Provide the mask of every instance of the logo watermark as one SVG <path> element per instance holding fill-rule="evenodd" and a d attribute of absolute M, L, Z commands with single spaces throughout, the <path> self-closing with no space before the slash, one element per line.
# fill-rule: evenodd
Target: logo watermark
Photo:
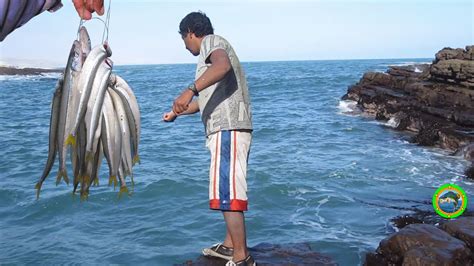
<path fill-rule="evenodd" d="M 436 190 L 433 196 L 432 202 L 434 210 L 441 216 L 448 219 L 455 218 L 461 215 L 466 209 L 468 200 L 466 194 L 462 188 L 454 184 L 444 184 Z"/>

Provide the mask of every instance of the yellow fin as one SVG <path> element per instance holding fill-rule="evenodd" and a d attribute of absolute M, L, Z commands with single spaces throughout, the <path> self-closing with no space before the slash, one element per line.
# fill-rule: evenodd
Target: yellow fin
<path fill-rule="evenodd" d="M 83 192 L 81 192 L 81 197 L 80 195 L 81 201 L 83 201 L 88 200 L 89 192 L 87 191 Z"/>
<path fill-rule="evenodd" d="M 99 186 L 99 180 L 97 176 L 93 181 L 93 185 L 95 186 Z"/>
<path fill-rule="evenodd" d="M 38 182 L 35 186 L 35 189 L 37 189 L 36 193 L 37 197 L 38 200 L 39 198 L 40 192 L 42 184 L 42 182 Z"/>
<path fill-rule="evenodd" d="M 129 195 L 129 191 L 127 187 L 126 186 L 122 186 L 120 189 L 118 196 L 120 199 L 123 193 L 126 193 L 128 195 Z"/>
<path fill-rule="evenodd" d="M 76 145 L 76 138 L 71 134 L 70 133 L 65 141 L 66 146 L 67 145 L 71 145 L 75 147 Z"/>
<path fill-rule="evenodd" d="M 86 152 L 85 161 L 87 162 L 91 162 L 94 158 L 94 154 L 92 152 L 88 151 Z"/>
<path fill-rule="evenodd" d="M 136 165 L 134 164 L 139 163 L 140 165 L 141 161 L 140 163 L 140 158 L 138 154 L 136 155 L 135 155 L 132 161 L 132 165 Z"/>
<path fill-rule="evenodd" d="M 114 188 L 115 189 L 117 185 L 118 180 L 117 182 L 117 177 L 115 176 L 110 176 L 109 179 L 109 186 L 112 185 L 113 182 Z"/>
<path fill-rule="evenodd" d="M 57 184 L 58 186 L 61 181 L 61 179 L 65 179 L 64 180 L 68 185 L 69 183 L 69 179 L 67 173 L 67 171 L 65 170 L 63 171 L 58 171 L 56 182 L 56 186 Z"/>

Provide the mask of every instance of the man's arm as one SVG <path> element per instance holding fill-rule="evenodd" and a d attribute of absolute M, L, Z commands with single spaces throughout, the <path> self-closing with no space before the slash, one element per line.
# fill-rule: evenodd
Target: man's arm
<path fill-rule="evenodd" d="M 198 80 L 195 81 L 195 85 L 198 92 L 199 92 L 212 85 L 223 79 L 226 74 L 230 71 L 232 67 L 228 56 L 224 49 L 218 49 L 211 53 L 210 58 L 211 66 L 200 76 Z"/>
<path fill-rule="evenodd" d="M 232 67 L 228 56 L 226 52 L 222 49 L 218 49 L 211 53 L 210 58 L 211 65 L 194 83 L 198 92 L 199 92 L 214 84 L 223 79 L 226 74 L 230 71 Z M 187 110 L 189 104 L 193 98 L 194 94 L 191 90 L 187 89 L 174 101 L 173 107 L 173 111 L 178 115 Z"/>
<path fill-rule="evenodd" d="M 179 116 L 184 115 L 188 115 L 193 114 L 199 112 L 199 106 L 197 101 L 195 100 L 190 103 L 187 110 L 180 114 Z M 166 122 L 173 122 L 177 117 L 177 116 L 172 109 L 171 111 L 164 114 L 163 117 L 163 121 Z"/>

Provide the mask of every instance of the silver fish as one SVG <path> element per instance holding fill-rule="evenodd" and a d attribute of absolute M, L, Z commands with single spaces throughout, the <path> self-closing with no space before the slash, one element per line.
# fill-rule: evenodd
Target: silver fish
<path fill-rule="evenodd" d="M 109 186 L 113 183 L 115 188 L 117 181 L 118 173 L 121 159 L 122 141 L 120 131 L 121 131 L 120 127 L 113 104 L 109 91 L 109 88 L 105 94 L 104 103 L 102 111 L 103 118 L 102 125 L 102 129 L 101 140 L 103 147 L 105 156 L 109 166 Z"/>
<path fill-rule="evenodd" d="M 67 141 L 68 144 L 75 144 L 76 132 L 80 124 L 84 117 L 86 111 L 87 105 L 95 76 L 98 69 L 100 65 L 106 57 L 110 57 L 112 53 L 110 47 L 106 44 L 102 44 L 93 48 L 87 57 L 80 74 L 77 86 L 80 94 L 80 99 L 74 121 L 74 125 L 69 133 Z"/>
<path fill-rule="evenodd" d="M 57 137 L 59 117 L 59 113 L 61 97 L 63 86 L 63 81 L 61 77 L 57 82 L 55 91 L 53 97 L 51 111 L 50 121 L 49 140 L 49 146 L 48 157 L 46 165 L 42 175 L 39 180 L 35 187 L 37 190 L 37 199 L 39 196 L 42 184 L 48 175 L 53 166 L 57 151 Z"/>
<path fill-rule="evenodd" d="M 58 132 L 58 134 L 59 166 L 56 183 L 57 185 L 64 177 L 65 182 L 69 183 L 66 165 L 67 153 L 67 146 L 65 142 L 67 135 L 67 130 L 71 123 L 70 120 L 74 113 L 73 102 L 74 98 L 73 95 L 78 93 L 75 88 L 75 84 L 82 66 L 82 51 L 80 42 L 74 41 L 72 46 L 70 52 L 63 77 L 64 77 L 63 88 L 61 99 Z"/>
<path fill-rule="evenodd" d="M 125 110 L 124 104 L 122 100 L 118 94 L 112 89 L 109 92 L 113 102 L 117 116 L 120 126 L 122 137 L 122 152 L 121 156 L 122 158 L 123 176 L 132 174 L 132 158 L 131 151 L 130 134 L 130 130 L 127 117 Z"/>
<path fill-rule="evenodd" d="M 100 135 L 100 128 L 98 128 L 98 124 L 101 114 L 105 92 L 107 90 L 109 77 L 111 72 L 111 69 L 113 64 L 111 60 L 105 59 L 103 63 L 100 66 L 98 70 L 92 87 L 91 94 L 87 103 L 87 107 L 86 111 L 85 118 L 87 133 L 86 160 L 93 160 L 93 155 L 95 155 L 97 146 L 96 143 Z"/>
<path fill-rule="evenodd" d="M 118 75 L 112 74 L 111 77 L 111 83 L 114 90 L 121 98 L 124 104 L 125 109 L 127 116 L 130 128 L 130 132 L 132 141 L 132 164 L 139 162 L 139 152 L 138 150 L 141 132 L 141 122 L 139 106 L 136 98 L 130 86 Z"/>

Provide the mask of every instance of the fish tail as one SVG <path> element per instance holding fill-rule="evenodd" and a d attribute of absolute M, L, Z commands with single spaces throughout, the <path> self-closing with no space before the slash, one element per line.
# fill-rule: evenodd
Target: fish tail
<path fill-rule="evenodd" d="M 140 163 L 140 158 L 138 154 L 136 154 L 133 159 L 132 161 L 132 165 L 136 165 L 134 164 L 139 163 L 140 165 L 141 161 Z"/>
<path fill-rule="evenodd" d="M 37 199 L 39 199 L 40 191 L 42 186 L 42 182 L 38 182 L 35 186 L 35 188 L 37 191 L 36 190 Z"/>
<path fill-rule="evenodd" d="M 75 136 L 74 136 L 71 134 L 70 133 L 65 141 L 66 146 L 67 145 L 71 145 L 75 147 L 76 147 L 76 140 Z"/>
<path fill-rule="evenodd" d="M 89 200 L 88 199 L 89 193 L 88 189 L 87 191 L 81 191 L 81 197 L 80 195 L 81 201 Z"/>
<path fill-rule="evenodd" d="M 132 187 L 133 188 L 135 184 L 134 181 L 133 173 L 130 174 Z"/>
<path fill-rule="evenodd" d="M 69 179 L 67 173 L 67 171 L 65 170 L 62 170 L 58 171 L 56 182 L 56 186 L 57 184 L 58 186 L 61 181 L 61 179 L 65 179 L 64 180 L 68 185 L 69 183 Z"/>
<path fill-rule="evenodd" d="M 122 186 L 119 191 L 118 197 L 121 198 L 122 194 L 125 193 L 128 195 L 130 195 L 129 192 L 128 187 L 126 186 Z"/>
<path fill-rule="evenodd" d="M 109 185 L 110 187 L 113 183 L 114 186 L 114 190 L 117 185 L 117 177 L 113 175 L 114 176 L 110 176 L 109 179 Z"/>
<path fill-rule="evenodd" d="M 85 161 L 88 162 L 89 162 L 93 161 L 94 157 L 94 154 L 92 152 L 88 151 L 86 151 Z"/>

